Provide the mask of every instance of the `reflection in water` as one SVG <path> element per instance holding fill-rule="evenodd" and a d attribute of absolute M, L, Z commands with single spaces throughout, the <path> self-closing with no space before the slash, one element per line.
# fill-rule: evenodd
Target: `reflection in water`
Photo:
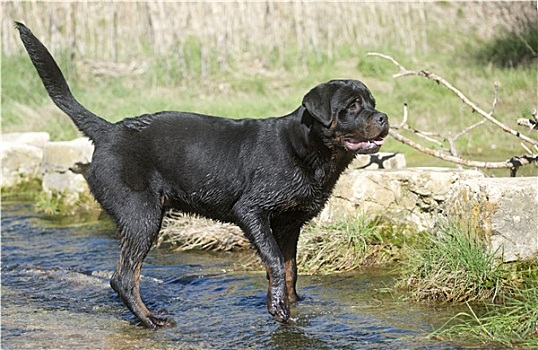
<path fill-rule="evenodd" d="M 425 340 L 424 334 L 450 317 L 453 313 L 414 306 L 375 291 L 391 283 L 385 271 L 328 276 L 300 276 L 299 291 L 306 299 L 292 308 L 293 323 L 286 325 L 276 324 L 266 311 L 265 300 L 266 276 L 260 272 L 232 271 L 236 257 L 233 253 L 220 254 L 199 252 L 177 253 L 156 249 L 150 253 L 142 272 L 141 290 L 151 308 L 175 318 L 177 325 L 153 332 L 131 324 L 135 321 L 108 285 L 118 257 L 118 246 L 113 227 L 105 223 L 98 223 L 57 227 L 32 211 L 31 205 L 18 203 L 2 203 L 2 349 L 40 348 L 115 349 L 179 349 L 183 348 L 218 349 L 434 349 L 454 349 L 453 345 Z"/>

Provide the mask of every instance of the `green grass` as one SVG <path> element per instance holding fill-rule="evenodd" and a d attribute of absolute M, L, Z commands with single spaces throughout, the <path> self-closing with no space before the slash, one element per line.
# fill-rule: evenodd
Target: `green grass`
<path fill-rule="evenodd" d="M 20 182 L 17 185 L 6 188 L 0 188 L 2 201 L 27 201 L 25 200 L 33 201 L 38 193 L 42 190 L 42 181 L 34 178 L 22 178 Z"/>
<path fill-rule="evenodd" d="M 513 67 L 527 67 L 536 64 L 536 60 L 538 56 L 538 24 L 534 23 L 520 33 L 508 32 L 501 36 L 490 42 L 486 42 L 474 55 L 478 62 L 492 62 L 498 66 L 510 68 Z"/>
<path fill-rule="evenodd" d="M 506 293 L 506 287 L 503 279 L 507 275 L 502 263 L 495 260 L 494 253 L 488 253 L 483 239 L 475 236 L 470 232 L 457 227 L 451 224 L 446 224 L 435 235 L 431 235 L 424 246 L 411 247 L 404 262 L 403 274 L 398 286 L 409 290 L 411 298 L 418 301 L 431 301 L 443 303 L 458 303 L 484 300 L 493 302 L 497 298 Z"/>
<path fill-rule="evenodd" d="M 462 304 L 468 308 L 468 312 L 460 312 L 428 336 L 467 346 L 534 348 L 538 347 L 538 259 L 507 264 L 496 259 L 493 253 L 488 252 L 483 241 L 467 230 L 455 225 L 447 223 L 435 233 L 412 233 L 379 221 L 362 218 L 355 218 L 334 224 L 310 224 L 300 237 L 298 263 L 301 273 L 331 273 L 347 271 L 373 265 L 390 266 L 398 276 L 395 288 L 387 288 L 393 291 L 395 297 L 405 297 L 399 292 L 403 288 L 409 302 L 428 303 L 432 308 L 441 304 L 459 311 Z"/>
<path fill-rule="evenodd" d="M 505 264 L 496 260 L 493 253 L 487 253 L 484 242 L 471 233 L 456 226 L 447 224 L 437 235 L 430 237 L 426 244 L 411 245 L 407 247 L 397 287 L 406 289 L 410 299 L 421 302 L 437 303 L 466 304 L 469 311 L 458 313 L 441 328 L 433 332 L 430 336 L 450 340 L 460 344 L 486 344 L 496 346 L 535 348 L 538 344 L 538 260 Z"/>
<path fill-rule="evenodd" d="M 477 315 L 476 308 L 467 304 L 469 311 L 459 313 L 446 324 L 450 324 L 436 331 L 431 335 L 435 337 L 460 342 L 464 339 L 470 342 L 481 344 L 499 344 L 504 347 L 538 349 L 538 285 L 528 289 L 518 290 L 515 296 L 508 298 L 501 304 L 492 304 L 486 307 L 486 312 L 482 311 L 480 316 Z"/>
<path fill-rule="evenodd" d="M 378 220 L 369 220 L 364 217 L 360 217 L 333 224 L 310 224 L 299 238 L 297 263 L 300 268 L 301 273 L 331 273 L 349 271 L 366 265 L 383 265 L 394 260 L 397 248 L 389 241 L 384 238 L 382 233 L 379 229 Z"/>

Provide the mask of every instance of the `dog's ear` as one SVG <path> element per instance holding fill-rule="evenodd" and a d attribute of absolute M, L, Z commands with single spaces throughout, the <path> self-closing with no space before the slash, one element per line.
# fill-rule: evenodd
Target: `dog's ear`
<path fill-rule="evenodd" d="M 334 87 L 329 83 L 326 83 L 318 85 L 311 90 L 304 96 L 302 104 L 306 108 L 310 115 L 320 122 L 326 127 L 329 127 L 333 119 L 333 112 L 331 106 L 331 101 Z"/>

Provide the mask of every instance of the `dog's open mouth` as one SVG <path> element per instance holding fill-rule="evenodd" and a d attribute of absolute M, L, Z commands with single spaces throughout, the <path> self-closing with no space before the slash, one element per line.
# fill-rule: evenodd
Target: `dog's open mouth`
<path fill-rule="evenodd" d="M 352 139 L 344 139 L 344 146 L 348 151 L 352 151 L 358 153 L 376 153 L 384 143 L 384 139 L 381 137 L 372 140 L 364 141 L 360 141 Z"/>

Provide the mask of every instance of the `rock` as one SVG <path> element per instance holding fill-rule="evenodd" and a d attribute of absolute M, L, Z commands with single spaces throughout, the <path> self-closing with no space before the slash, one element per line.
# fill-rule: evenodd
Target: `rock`
<path fill-rule="evenodd" d="M 84 137 L 69 141 L 64 141 L 50 142 L 46 144 L 44 150 L 42 168 L 45 173 L 72 171 L 70 170 L 73 169 L 85 168 L 90 163 L 94 149 L 93 145 L 89 139 Z"/>
<path fill-rule="evenodd" d="M 56 193 L 60 193 L 67 197 L 72 196 L 77 196 L 81 193 L 89 193 L 89 188 L 85 179 L 82 174 L 76 174 L 72 172 L 68 171 L 63 173 L 57 172 L 46 173 L 43 177 L 43 191 L 50 195 Z"/>
<path fill-rule="evenodd" d="M 10 142 L 20 144 L 24 144 L 36 147 L 43 149 L 45 144 L 50 141 L 50 137 L 49 133 L 45 132 L 25 132 L 21 133 L 10 133 L 2 134 L 2 142 Z"/>
<path fill-rule="evenodd" d="M 4 188 L 11 187 L 28 180 L 36 178 L 41 178 L 41 173 L 40 166 L 43 156 L 43 149 L 41 148 L 22 143 L 8 142 L 3 141 L 1 145 L 1 152 L 2 176 L 0 180 L 0 185 Z"/>
<path fill-rule="evenodd" d="M 389 220 L 412 226 L 419 230 L 431 229 L 435 226 L 441 207 L 440 205 L 444 200 L 451 187 L 459 180 L 471 178 L 484 178 L 483 174 L 477 171 L 442 168 L 414 168 L 402 170 L 372 170 L 350 169 L 343 174 L 336 186 L 332 196 L 319 218 L 322 221 L 340 220 L 349 217 L 365 216 L 370 218 L 385 217 Z"/>
<path fill-rule="evenodd" d="M 50 135 L 45 132 L 31 132 L 29 133 L 10 133 L 2 134 L 1 156 L 2 172 L 2 176 L 0 180 L 0 186 L 5 188 L 14 186 L 22 182 L 34 179 L 41 179 L 42 175 L 40 167 L 43 155 L 43 149 L 46 142 L 50 139 Z"/>
<path fill-rule="evenodd" d="M 336 221 L 363 216 L 372 219 L 381 217 L 398 224 L 407 226 L 417 230 L 435 231 L 439 224 L 448 221 L 470 228 L 472 232 L 488 243 L 489 251 L 494 252 L 505 261 L 538 258 L 538 177 L 506 178 L 487 178 L 479 171 L 436 168 L 413 168 L 402 170 L 369 170 L 351 169 L 344 173 L 334 190 L 333 195 L 317 220 L 324 221 Z"/>
<path fill-rule="evenodd" d="M 500 178 L 466 179 L 453 188 L 447 197 L 444 206 L 444 214 L 453 221 L 467 223 L 472 231 L 484 238 L 489 245 L 490 251 L 494 252 L 506 262 L 536 257 L 538 253 L 538 177 L 520 177 L 518 178 Z"/>
<path fill-rule="evenodd" d="M 92 199 L 89 188 L 85 179 L 85 171 L 89 166 L 93 153 L 94 147 L 90 140 L 86 138 L 79 138 L 71 141 L 50 142 L 45 145 L 43 157 L 42 168 L 44 173 L 43 178 L 43 191 L 50 196 L 59 196 L 66 211 L 74 211 L 83 204 L 91 209 L 99 208 L 98 204 Z M 74 210 L 70 210 L 71 206 Z"/>

